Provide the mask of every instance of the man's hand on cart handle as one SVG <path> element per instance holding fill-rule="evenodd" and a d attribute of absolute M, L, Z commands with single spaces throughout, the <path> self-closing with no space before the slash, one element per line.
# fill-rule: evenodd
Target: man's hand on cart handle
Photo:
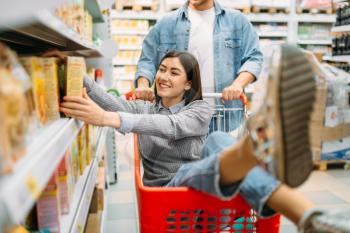
<path fill-rule="evenodd" d="M 222 98 L 222 93 L 204 93 L 203 96 L 205 98 Z M 247 97 L 243 92 L 240 97 L 240 99 L 245 107 L 246 106 L 248 105 L 248 99 Z"/>

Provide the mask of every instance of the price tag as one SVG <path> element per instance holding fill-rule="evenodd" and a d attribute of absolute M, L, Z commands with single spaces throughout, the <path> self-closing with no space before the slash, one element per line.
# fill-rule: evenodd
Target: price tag
<path fill-rule="evenodd" d="M 31 196 L 34 200 L 38 200 L 37 199 L 40 195 L 40 191 L 38 183 L 36 178 L 30 175 L 28 175 L 26 179 L 25 184 Z"/>
<path fill-rule="evenodd" d="M 83 229 L 84 230 L 82 225 L 81 224 L 77 224 L 77 229 L 79 233 L 83 233 Z"/>

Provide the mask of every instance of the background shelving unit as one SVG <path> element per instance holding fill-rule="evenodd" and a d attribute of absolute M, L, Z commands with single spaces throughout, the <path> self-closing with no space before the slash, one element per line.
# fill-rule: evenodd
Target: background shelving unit
<path fill-rule="evenodd" d="M 38 199 L 58 165 L 84 125 L 83 123 L 72 119 L 62 118 L 51 123 L 37 130 L 26 150 L 26 154 L 15 165 L 12 172 L 7 175 L 0 176 L 0 232 L 4 232 L 4 229 L 15 224 L 23 223 L 25 218 Z M 46 1 L 36 0 L 30 2 L 36 6 L 23 11 L 23 19 L 20 14 L 0 22 L 0 40 L 20 55 L 32 55 L 36 56 L 50 48 L 56 48 L 71 56 L 81 56 L 87 59 L 86 63 L 111 65 L 112 61 L 104 58 L 104 53 L 101 44 L 87 40 L 63 22 L 53 13 L 55 8 L 60 6 L 62 2 L 54 4 L 45 3 Z M 83 232 L 86 223 L 92 196 L 97 180 L 97 174 L 98 166 L 105 152 L 105 147 L 107 128 L 99 128 L 97 138 L 96 153 L 75 186 L 69 214 L 62 216 L 60 223 L 61 232 L 65 233 L 72 232 Z M 86 9 L 92 17 L 94 23 L 94 34 L 104 35 L 103 39 L 109 39 L 110 33 L 108 25 L 110 20 L 108 15 L 103 14 L 99 0 L 85 0 Z M 23 4 L 22 1 L 3 1 L 0 5 L 0 15 L 6 15 L 8 11 L 15 12 L 14 6 Z M 111 77 L 111 74 L 105 73 L 105 78 Z M 102 216 L 108 216 L 105 212 Z"/>
<path fill-rule="evenodd" d="M 322 14 L 321 12 L 327 12 L 313 9 L 308 11 L 314 13 L 303 13 L 305 10 L 297 11 L 297 0 L 284 1 L 282 2 L 274 1 L 274 4 L 269 6 L 261 5 L 259 1 L 236 1 L 218 0 L 222 5 L 228 8 L 240 9 L 256 28 L 261 40 L 261 50 L 270 50 L 274 45 L 286 42 L 297 44 L 304 48 L 324 53 L 330 56 L 331 37 L 326 35 L 322 38 L 313 37 L 307 38 L 300 38 L 299 34 L 301 26 L 306 25 L 316 28 L 325 27 L 330 29 L 335 21 L 335 15 L 326 13 Z M 150 22 L 150 26 L 146 29 L 137 29 L 135 33 L 133 30 L 126 31 L 121 29 L 118 30 L 112 26 L 112 34 L 115 36 L 145 36 L 154 23 L 170 11 L 179 7 L 183 4 L 184 0 L 159 0 L 159 6 L 157 11 L 147 10 L 142 11 L 119 10 L 112 10 L 111 15 L 112 21 L 119 20 L 126 20 L 135 21 L 146 20 Z M 128 73 L 114 72 L 113 83 L 114 87 L 121 90 L 122 94 L 129 91 L 132 87 L 132 81 L 131 79 L 134 75 L 130 69 Z M 142 41 L 131 45 L 125 44 L 119 40 L 118 45 L 121 52 L 126 51 L 141 51 Z M 113 60 L 114 69 L 119 69 L 123 66 L 136 66 L 136 62 L 123 61 L 119 56 Z M 252 6 L 252 2 L 259 5 Z M 130 79 L 130 82 L 125 81 Z"/>
<path fill-rule="evenodd" d="M 338 55 L 333 51 L 332 50 L 332 54 L 325 56 L 322 57 L 325 62 L 329 62 L 348 72 L 349 72 L 350 60 L 350 54 L 348 55 Z M 350 32 L 350 25 L 343 25 L 339 26 L 333 26 L 331 30 L 332 35 L 333 39 L 332 44 L 333 49 L 336 47 L 336 38 L 338 38 L 343 35 L 348 35 Z M 338 8 L 349 4 L 349 2 L 344 0 L 337 0 L 339 1 L 333 0 L 336 4 L 336 8 Z M 334 25 L 337 25 L 338 21 L 337 19 L 337 23 Z"/>

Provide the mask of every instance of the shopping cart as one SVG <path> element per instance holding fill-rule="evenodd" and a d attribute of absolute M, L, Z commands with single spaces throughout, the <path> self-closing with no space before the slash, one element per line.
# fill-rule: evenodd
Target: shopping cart
<path fill-rule="evenodd" d="M 275 217 L 259 219 L 256 214 L 239 194 L 230 201 L 224 201 L 199 191 L 185 187 L 174 187 L 170 188 L 158 187 L 146 187 L 143 185 L 140 173 L 140 166 L 139 153 L 137 141 L 137 137 L 135 134 L 134 141 L 135 184 L 136 188 L 138 206 L 139 228 L 141 233 L 212 233 L 222 232 L 223 233 L 279 233 L 280 216 L 276 215 Z M 237 111 L 242 111 L 242 113 L 246 113 L 247 98 L 242 95 L 243 108 L 225 109 L 225 106 L 214 106 L 214 112 L 213 123 L 217 128 L 226 130 L 219 127 L 226 127 L 227 113 Z M 221 94 L 205 94 L 204 97 L 215 98 L 221 97 Z"/>
<path fill-rule="evenodd" d="M 213 113 L 212 119 L 210 124 L 209 133 L 216 131 L 231 132 L 235 131 L 237 128 L 236 134 L 241 134 L 244 130 L 243 122 L 247 117 L 247 107 L 248 101 L 246 95 L 242 94 L 240 98 L 243 104 L 242 107 L 228 108 L 224 104 L 215 104 L 211 106 Z M 221 93 L 204 93 L 203 96 L 204 99 L 211 99 L 213 100 L 218 99 L 218 102 L 220 103 L 222 95 Z M 210 103 L 218 103 L 214 101 L 210 101 Z"/>

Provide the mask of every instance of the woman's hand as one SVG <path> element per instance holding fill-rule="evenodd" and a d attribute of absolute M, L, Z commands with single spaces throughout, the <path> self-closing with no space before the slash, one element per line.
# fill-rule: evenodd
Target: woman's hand
<path fill-rule="evenodd" d="M 120 118 L 118 113 L 114 112 L 108 112 L 104 110 L 91 100 L 86 92 L 86 90 L 84 87 L 83 96 L 84 97 L 68 96 L 63 97 L 64 101 L 65 102 L 61 103 L 60 110 L 62 112 L 67 116 L 83 121 L 88 124 L 99 126 L 108 126 L 116 128 L 120 128 Z"/>

